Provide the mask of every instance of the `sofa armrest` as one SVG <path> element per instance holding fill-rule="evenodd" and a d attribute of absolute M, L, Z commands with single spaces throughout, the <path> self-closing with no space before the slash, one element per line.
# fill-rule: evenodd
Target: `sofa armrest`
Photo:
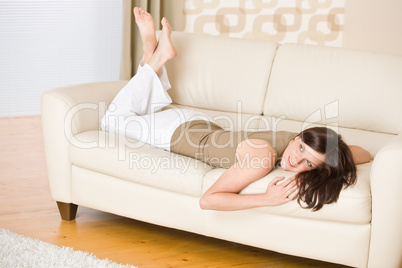
<path fill-rule="evenodd" d="M 402 134 L 399 134 L 383 147 L 375 156 L 371 171 L 372 212 L 372 228 L 370 246 L 369 263 L 368 267 L 402 267 L 402 173 L 401 163 L 402 157 Z"/>
<path fill-rule="evenodd" d="M 45 92 L 42 96 L 41 111 L 44 142 L 49 182 L 52 196 L 56 201 L 60 201 L 66 203 L 71 203 L 71 165 L 68 148 L 70 143 L 73 142 L 74 135 L 86 131 L 99 129 L 99 123 L 110 102 L 119 91 L 128 81 L 114 81 L 112 82 L 102 82 L 77 85 L 55 89 Z"/>

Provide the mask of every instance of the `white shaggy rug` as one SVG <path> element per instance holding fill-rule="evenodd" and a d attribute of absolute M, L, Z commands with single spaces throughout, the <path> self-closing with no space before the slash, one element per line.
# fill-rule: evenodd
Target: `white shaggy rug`
<path fill-rule="evenodd" d="M 0 229 L 0 267 L 27 267 L 31 268 L 42 267 L 46 268 L 53 267 L 91 267 L 96 268 L 100 267 L 111 268 L 134 268 L 134 266 L 117 264 L 106 259 L 101 260 L 91 254 L 79 251 L 75 251 L 71 248 L 67 247 L 60 247 L 44 242 L 19 235 L 4 229 Z"/>

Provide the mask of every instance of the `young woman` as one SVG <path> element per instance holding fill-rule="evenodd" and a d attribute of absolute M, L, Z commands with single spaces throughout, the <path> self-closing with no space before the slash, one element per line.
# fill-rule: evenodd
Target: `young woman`
<path fill-rule="evenodd" d="M 327 128 L 313 128 L 305 130 L 300 133 L 264 131 L 260 132 L 232 131 L 225 131 L 203 113 L 185 109 L 174 109 L 160 110 L 173 102 L 167 92 L 170 87 L 164 63 L 178 55 L 170 39 L 172 30 L 165 17 L 161 22 L 163 27 L 159 40 L 156 39 L 154 24 L 151 15 L 136 6 L 134 10 L 135 19 L 140 31 L 143 42 L 144 57 L 138 68 L 137 73 L 117 95 L 109 107 L 101 123 L 102 130 L 122 133 L 136 140 L 150 144 L 156 147 L 201 160 L 215 167 L 228 168 L 200 199 L 201 209 L 228 210 L 237 210 L 263 206 L 272 206 L 284 204 L 298 197 L 298 203 L 304 202 L 307 208 L 318 210 L 325 204 L 336 202 L 342 189 L 356 183 L 356 164 L 370 161 L 370 153 L 357 146 L 347 146 L 338 134 Z M 277 167 L 298 173 L 294 176 L 287 179 L 278 176 L 270 182 L 265 193 L 259 194 L 239 194 L 239 192 L 251 183 L 265 176 Z"/>

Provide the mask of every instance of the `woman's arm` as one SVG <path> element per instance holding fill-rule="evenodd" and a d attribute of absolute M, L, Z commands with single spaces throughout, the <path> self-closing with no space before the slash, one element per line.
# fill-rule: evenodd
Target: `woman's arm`
<path fill-rule="evenodd" d="M 289 178 L 282 183 L 278 184 L 284 178 L 276 178 L 270 182 L 266 192 L 261 194 L 240 194 L 238 193 L 251 183 L 261 178 L 269 173 L 272 169 L 275 160 L 274 151 L 270 145 L 264 141 L 260 140 L 253 140 L 253 144 L 243 141 L 236 150 L 238 161 L 220 176 L 218 180 L 204 193 L 200 200 L 200 206 L 202 209 L 219 210 L 238 210 L 263 206 L 272 206 L 286 203 L 294 199 L 297 195 L 294 194 L 297 189 L 296 183 L 293 177 Z M 254 145 L 258 144 L 261 145 L 267 144 L 262 148 Z"/>
<path fill-rule="evenodd" d="M 356 165 L 366 163 L 372 161 L 370 153 L 366 150 L 359 146 L 353 145 L 349 145 L 349 147 L 351 151 L 353 156 L 354 162 Z"/>

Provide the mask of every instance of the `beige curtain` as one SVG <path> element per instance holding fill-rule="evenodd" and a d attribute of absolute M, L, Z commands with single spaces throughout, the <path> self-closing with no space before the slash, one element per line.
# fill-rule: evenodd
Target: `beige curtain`
<path fill-rule="evenodd" d="M 131 77 L 135 74 L 138 64 L 142 57 L 142 43 L 138 28 L 135 23 L 133 12 L 135 6 L 140 7 L 148 12 L 153 16 L 156 30 L 160 30 L 161 26 L 160 22 L 163 17 L 167 18 L 174 31 L 182 31 L 184 28 L 184 17 L 183 13 L 184 3 L 185 0 L 123 0 L 123 31 L 122 54 L 120 77 L 120 79 L 125 80 L 131 79 Z"/>

